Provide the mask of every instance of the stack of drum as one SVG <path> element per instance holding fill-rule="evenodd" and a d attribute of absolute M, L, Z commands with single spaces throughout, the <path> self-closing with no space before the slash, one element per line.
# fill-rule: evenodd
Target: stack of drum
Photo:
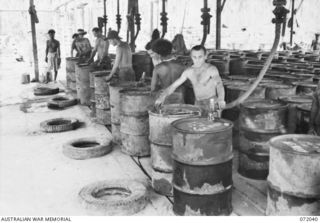
<path fill-rule="evenodd" d="M 283 135 L 271 139 L 269 143 L 270 145 L 270 164 L 268 180 L 267 215 L 275 215 L 286 216 L 290 215 L 299 216 L 310 216 L 314 215 L 318 216 L 320 213 L 320 161 L 320 137 L 308 135 Z"/>
<path fill-rule="evenodd" d="M 263 180 L 268 176 L 269 160 L 269 151 L 268 142 L 272 137 L 287 133 L 287 116 L 288 106 L 285 104 L 277 101 L 269 100 L 257 100 L 243 103 L 240 108 L 239 125 L 240 136 L 239 137 L 240 144 L 239 151 L 239 173 L 244 176 L 249 178 Z"/>
<path fill-rule="evenodd" d="M 172 174 L 173 170 L 172 163 L 172 130 L 171 123 L 176 120 L 183 118 L 191 117 L 200 116 L 200 109 L 197 107 L 192 105 L 176 104 L 172 104 L 170 105 L 165 105 L 159 110 L 153 109 L 149 111 L 149 115 L 150 137 L 149 135 L 151 150 L 151 162 L 153 170 L 152 175 L 152 185 L 155 191 L 163 195 L 172 196 Z"/>
<path fill-rule="evenodd" d="M 121 140 L 122 144 L 121 148 L 123 152 L 132 156 L 146 156 L 150 155 L 149 132 L 149 118 L 148 111 L 153 107 L 154 103 L 154 98 L 151 93 L 149 88 L 136 88 L 134 89 L 120 90 L 120 128 Z"/>
<path fill-rule="evenodd" d="M 113 140 L 114 142 L 119 143 L 121 142 L 120 127 L 120 91 L 125 89 L 136 88 L 137 86 L 137 82 L 116 82 L 114 81 L 109 84 L 110 101 L 111 113 L 111 125 Z"/>
<path fill-rule="evenodd" d="M 176 215 L 227 215 L 231 213 L 232 209 L 231 199 L 232 195 L 232 161 L 233 157 L 232 144 L 232 122 L 222 119 L 211 121 L 206 118 L 186 118 L 172 122 L 173 132 L 173 193 L 174 199 L 173 210 Z"/>
<path fill-rule="evenodd" d="M 96 114 L 96 119 L 98 123 L 105 125 L 110 125 L 111 123 L 110 99 L 109 89 L 109 85 L 107 81 L 106 82 L 106 77 L 109 75 L 110 71 L 100 71 L 96 72 L 93 72 L 94 76 L 94 99 Z"/>
<path fill-rule="evenodd" d="M 76 92 L 76 79 L 75 68 L 77 61 L 78 63 L 78 58 L 72 57 L 67 57 L 66 60 L 66 82 L 67 88 L 70 88 L 72 92 Z"/>
<path fill-rule="evenodd" d="M 90 86 L 90 77 L 89 73 L 95 70 L 95 68 L 93 65 L 89 65 L 86 63 L 82 63 L 84 64 L 77 64 L 76 67 L 75 72 L 76 70 L 76 80 L 77 98 L 81 100 L 80 101 L 81 104 L 90 106 L 90 99 L 91 95 Z"/>

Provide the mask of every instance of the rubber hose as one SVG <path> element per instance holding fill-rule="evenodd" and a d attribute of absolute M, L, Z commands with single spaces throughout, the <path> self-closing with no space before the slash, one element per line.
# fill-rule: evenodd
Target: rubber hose
<path fill-rule="evenodd" d="M 239 105 L 240 104 L 246 100 L 252 93 L 256 88 L 263 78 L 266 73 L 268 69 L 277 50 L 278 44 L 279 46 L 281 31 L 281 27 L 282 23 L 276 23 L 275 34 L 275 39 L 272 47 L 271 52 L 267 59 L 267 60 L 263 67 L 258 76 L 254 82 L 247 91 L 234 101 L 226 105 L 225 109 L 229 109 Z"/>

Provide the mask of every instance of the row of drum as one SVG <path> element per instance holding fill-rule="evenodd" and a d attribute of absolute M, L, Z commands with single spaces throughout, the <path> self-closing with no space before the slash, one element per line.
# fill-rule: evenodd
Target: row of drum
<path fill-rule="evenodd" d="M 147 86 L 136 83 L 121 83 L 117 82 L 109 84 L 104 80 L 109 71 L 88 72 L 89 81 L 86 88 L 90 92 L 90 97 L 82 102 L 89 101 L 93 102 L 91 95 L 95 96 L 96 109 L 109 111 L 108 115 L 112 128 L 112 133 L 116 141 L 121 142 L 121 151 L 134 156 L 146 156 L 151 154 L 152 165 L 153 169 L 152 182 L 154 189 L 160 193 L 174 196 L 174 213 L 181 215 L 213 215 L 230 214 L 232 210 L 231 198 L 232 190 L 232 128 L 233 124 L 226 120 L 218 120 L 214 122 L 198 117 L 200 112 L 197 107 L 189 105 L 166 105 L 160 110 L 152 109 L 154 98 Z M 289 135 L 279 139 L 282 143 L 274 145 L 276 149 L 287 154 L 289 150 L 291 155 L 281 155 L 279 162 L 279 153 L 273 158 L 268 142 L 278 135 L 286 133 L 288 105 L 277 101 L 267 100 L 252 101 L 242 105 L 239 122 L 240 127 L 240 138 L 239 173 L 248 177 L 259 179 L 265 179 L 269 174 L 268 181 L 269 189 L 267 214 L 291 214 L 298 203 L 300 214 L 311 214 L 318 213 L 318 196 L 316 189 L 310 185 L 304 193 L 298 190 L 307 186 L 300 183 L 298 189 L 293 186 L 306 178 L 306 182 L 316 184 L 317 170 L 306 169 L 310 162 L 314 168 L 318 168 L 316 160 L 318 157 L 316 153 L 320 144 L 318 137 Z M 288 180 L 286 175 L 296 173 L 296 168 L 300 169 L 297 176 Z M 296 163 L 291 163 L 292 159 L 297 159 Z M 287 187 L 283 185 L 290 185 L 293 187 Z M 308 150 L 310 146 L 314 150 Z"/>

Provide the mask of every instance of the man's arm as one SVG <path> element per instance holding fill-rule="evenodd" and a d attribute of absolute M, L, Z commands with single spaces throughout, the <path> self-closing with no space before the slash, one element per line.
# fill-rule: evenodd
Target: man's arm
<path fill-rule="evenodd" d="M 114 64 L 111 71 L 109 76 L 106 79 L 107 81 L 111 79 L 116 72 L 118 68 L 120 63 L 120 59 L 122 55 L 121 55 L 122 53 L 122 51 L 119 45 L 116 50 L 116 57 L 114 63 Z"/>
<path fill-rule="evenodd" d="M 57 53 L 59 59 L 61 55 L 60 43 L 61 42 L 57 41 L 58 48 L 57 46 Z"/>
<path fill-rule="evenodd" d="M 75 46 L 75 42 L 74 39 L 71 45 L 71 49 L 70 54 L 72 58 L 73 56 L 73 51 L 76 47 Z"/>
<path fill-rule="evenodd" d="M 157 65 L 153 70 L 151 84 L 151 92 L 157 91 L 156 90 L 156 89 L 158 81 L 158 78 Z"/>
<path fill-rule="evenodd" d="M 156 101 L 155 104 L 156 106 L 160 106 L 164 101 L 166 97 L 170 95 L 181 85 L 188 79 L 189 71 L 189 69 L 188 69 L 184 71 L 179 79 L 178 79 L 167 88 L 164 91 Z"/>
<path fill-rule="evenodd" d="M 87 62 L 89 62 L 93 60 L 94 56 L 95 56 L 98 49 L 99 41 L 99 39 L 97 39 L 95 43 L 95 45 Z M 90 43 L 89 44 L 90 46 Z"/>
<path fill-rule="evenodd" d="M 45 62 L 48 62 L 48 57 L 47 59 L 49 48 L 49 44 L 47 40 L 46 45 L 46 53 Z"/>
<path fill-rule="evenodd" d="M 211 72 L 211 76 L 216 84 L 216 96 L 217 94 L 218 101 L 220 108 L 224 108 L 225 106 L 225 90 L 217 68 L 213 66 L 211 69 L 210 74 Z"/>

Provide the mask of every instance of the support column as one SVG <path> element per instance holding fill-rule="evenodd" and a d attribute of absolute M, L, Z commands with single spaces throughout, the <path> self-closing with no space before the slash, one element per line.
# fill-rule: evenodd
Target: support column
<path fill-rule="evenodd" d="M 30 7 L 29 11 L 30 13 L 31 23 L 32 41 L 33 47 L 34 65 L 35 76 L 34 80 L 37 81 L 39 81 L 39 73 L 38 56 L 37 48 L 36 33 L 36 26 L 35 28 L 36 19 L 35 10 L 33 10 L 35 6 L 34 5 L 34 0 L 30 0 Z"/>
<path fill-rule="evenodd" d="M 220 49 L 221 47 L 221 10 L 222 12 L 221 7 L 221 0 L 217 0 L 216 15 L 216 49 Z"/>

